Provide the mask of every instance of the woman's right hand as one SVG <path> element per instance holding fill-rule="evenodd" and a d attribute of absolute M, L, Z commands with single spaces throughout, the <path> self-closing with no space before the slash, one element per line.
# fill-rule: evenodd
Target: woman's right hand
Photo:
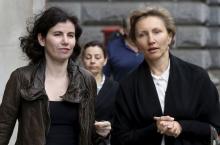
<path fill-rule="evenodd" d="M 95 125 L 94 123 L 96 129 L 96 133 L 103 137 L 107 137 L 111 130 L 111 123 L 108 121 L 95 121 Z"/>
<path fill-rule="evenodd" d="M 168 136 L 171 136 L 178 137 L 181 132 L 182 132 L 182 128 L 180 124 L 176 121 L 174 121 L 174 118 L 169 116 L 163 116 L 159 117 L 154 117 L 154 120 L 156 120 L 157 130 L 159 133 L 164 134 Z"/>

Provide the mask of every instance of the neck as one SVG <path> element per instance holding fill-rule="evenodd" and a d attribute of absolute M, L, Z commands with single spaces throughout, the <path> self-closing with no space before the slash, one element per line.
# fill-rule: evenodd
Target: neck
<path fill-rule="evenodd" d="M 58 78 L 60 77 L 67 76 L 67 69 L 68 61 L 62 62 L 57 62 L 49 60 L 46 60 L 46 76 Z"/>
<path fill-rule="evenodd" d="M 166 70 L 168 68 L 169 62 L 169 55 L 166 56 L 168 57 L 161 57 L 163 58 L 155 61 L 147 61 L 149 65 L 151 71 L 154 75 L 159 76 L 163 74 Z"/>
<path fill-rule="evenodd" d="M 103 75 L 102 73 L 98 73 L 94 75 L 94 74 L 92 75 L 96 78 L 95 79 L 98 86 L 102 81 Z"/>

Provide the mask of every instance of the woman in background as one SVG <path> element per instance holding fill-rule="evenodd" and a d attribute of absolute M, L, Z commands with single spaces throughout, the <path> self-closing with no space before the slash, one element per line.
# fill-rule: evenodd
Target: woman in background
<path fill-rule="evenodd" d="M 90 71 L 93 75 L 95 78 L 97 85 L 97 93 L 98 93 L 96 98 L 95 117 L 96 120 L 95 125 L 97 134 L 98 134 L 104 138 L 100 140 L 98 140 L 97 144 L 101 144 L 99 143 L 101 140 L 102 144 L 104 141 L 107 145 L 109 143 L 105 142 L 110 140 L 104 140 L 109 136 L 111 129 L 111 124 L 113 116 L 113 109 L 115 97 L 118 85 L 118 83 L 110 79 L 103 74 L 103 67 L 106 63 L 107 59 L 107 53 L 102 43 L 101 43 L 97 41 L 91 41 L 86 44 L 82 52 L 82 61 L 86 69 Z"/>
<path fill-rule="evenodd" d="M 76 65 L 74 61 L 80 52 L 80 48 L 77 43 L 82 31 L 78 23 L 77 18 L 56 7 L 53 7 L 36 16 L 33 25 L 28 26 L 28 35 L 20 38 L 21 42 L 20 46 L 29 59 L 30 61 L 29 65 L 16 69 L 11 75 L 7 83 L 4 93 L 2 103 L 0 109 L 0 145 L 7 145 L 13 131 L 17 119 L 18 121 L 18 129 L 16 145 L 91 145 L 92 143 L 93 125 L 95 121 L 94 110 L 96 91 L 96 83 L 92 75 L 82 68 Z"/>

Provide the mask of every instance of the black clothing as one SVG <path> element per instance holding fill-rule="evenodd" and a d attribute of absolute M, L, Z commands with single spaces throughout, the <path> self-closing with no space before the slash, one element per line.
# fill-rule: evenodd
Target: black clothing
<path fill-rule="evenodd" d="M 162 111 L 157 93 L 149 67 L 145 61 L 123 81 L 119 85 L 119 89 L 116 100 L 116 111 L 114 119 L 112 137 L 112 145 L 161 145 L 162 135 L 157 132 L 156 121 L 152 120 L 154 116 L 169 115 L 179 122 L 182 128 L 182 133 L 177 138 L 165 136 L 165 145 L 205 145 L 209 144 L 210 138 L 210 124 L 214 125 L 219 132 L 220 130 L 220 109 L 218 92 L 216 88 L 209 78 L 208 74 L 203 69 L 199 67 L 181 60 L 171 55 L 170 58 L 170 71 L 167 89 L 165 96 L 165 103 L 164 114 Z"/>
<path fill-rule="evenodd" d="M 106 77 L 103 85 L 96 98 L 96 102 L 95 113 L 96 111 L 95 117 L 96 121 L 100 121 L 104 120 L 111 121 L 113 117 L 113 109 L 116 96 L 117 88 L 118 88 L 118 84 L 117 82 Z"/>
<path fill-rule="evenodd" d="M 47 144 L 45 145 L 78 145 L 79 131 L 79 123 L 78 106 L 80 105 L 75 103 L 75 104 L 63 101 L 50 101 L 49 105 L 50 109 L 50 113 L 51 123 L 50 129 L 46 139 Z"/>
<path fill-rule="evenodd" d="M 112 124 L 113 116 L 113 111 L 116 95 L 116 94 L 118 87 L 118 82 L 117 82 L 106 77 L 103 85 L 98 94 L 96 98 L 96 105 L 95 110 L 96 114 L 95 117 L 96 121 L 110 121 Z M 109 141 L 109 136 L 105 138 L 98 136 L 96 139 L 95 145 L 105 145 L 109 144 L 110 140 Z"/>

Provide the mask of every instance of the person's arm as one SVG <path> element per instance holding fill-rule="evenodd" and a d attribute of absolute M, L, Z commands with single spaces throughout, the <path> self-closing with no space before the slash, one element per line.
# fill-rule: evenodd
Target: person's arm
<path fill-rule="evenodd" d="M 137 128 L 137 125 L 135 120 L 130 113 L 131 108 L 130 107 L 127 103 L 127 97 L 121 87 L 119 87 L 119 89 L 118 93 L 116 97 L 115 110 L 112 128 L 111 137 L 111 144 L 114 145 L 125 145 L 144 144 L 145 141 L 147 145 L 147 141 L 152 140 L 152 138 L 155 138 L 155 136 L 161 136 L 157 133 L 157 129 L 155 121 L 152 120 L 153 123 L 145 126 L 141 128 Z"/>
<path fill-rule="evenodd" d="M 84 102 L 85 107 L 84 110 L 84 118 L 86 118 L 86 120 L 84 119 L 83 121 L 81 118 L 81 120 L 84 124 L 86 121 L 85 127 L 84 125 L 85 132 L 83 132 L 89 136 L 87 136 L 83 135 L 84 139 L 82 141 L 81 139 L 81 144 L 96 145 L 96 141 L 98 137 L 97 133 L 96 135 L 96 130 L 94 125 L 95 121 L 95 99 L 97 95 L 97 87 L 95 79 L 89 71 L 83 68 L 81 69 L 79 69 L 82 75 L 85 82 L 85 89 L 87 89 L 87 91 L 85 91 L 89 94 L 84 94 L 87 96 L 87 100 L 88 101 Z M 84 138 L 87 137 L 89 138 Z M 82 118 L 82 115 L 81 116 Z"/>
<path fill-rule="evenodd" d="M 198 119 L 196 120 L 179 120 L 179 122 L 182 127 L 182 136 L 195 137 L 200 137 L 198 138 L 205 137 L 209 138 L 210 136 L 210 125 L 214 126 L 219 133 L 220 131 L 220 110 L 219 97 L 218 92 L 215 86 L 211 81 L 209 78 L 208 74 L 204 72 L 205 73 L 200 73 L 202 74 L 200 78 L 201 78 L 199 83 L 201 84 L 201 86 L 198 91 L 199 91 L 201 108 L 200 109 L 200 115 Z M 197 85 L 200 86 L 199 84 Z"/>
<path fill-rule="evenodd" d="M 8 145 L 10 138 L 13 132 L 14 128 L 18 115 L 19 108 L 20 102 L 20 98 L 19 87 L 20 83 L 19 78 L 18 71 L 16 71 L 12 73 L 6 85 L 2 101 L 0 108 L 0 145 Z"/>

